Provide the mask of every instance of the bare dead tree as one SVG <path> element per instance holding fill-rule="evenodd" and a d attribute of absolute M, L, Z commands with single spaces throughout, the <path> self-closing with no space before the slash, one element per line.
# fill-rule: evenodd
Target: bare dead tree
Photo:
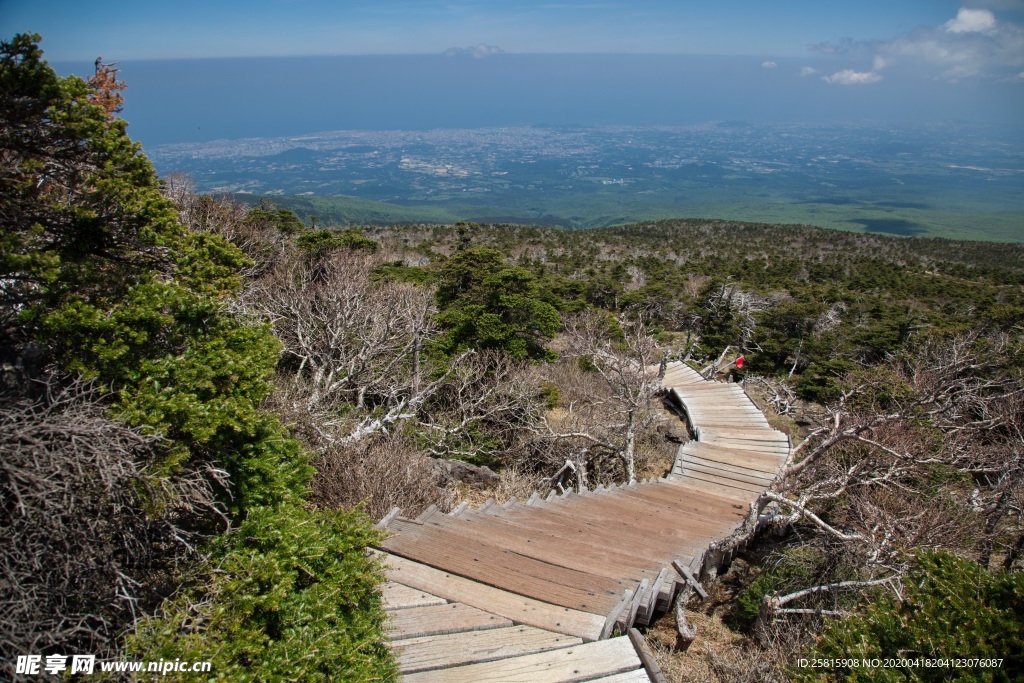
<path fill-rule="evenodd" d="M 0 487 L 3 491 L 0 524 L 0 648 L 4 653 L 64 652 L 66 648 L 101 654 L 112 652 L 121 633 L 148 610 L 153 609 L 169 586 L 173 586 L 177 564 L 194 551 L 196 517 L 219 516 L 207 476 L 226 478 L 225 473 L 191 472 L 170 479 L 154 471 L 163 451 L 161 441 L 106 416 L 99 395 L 87 385 L 73 381 L 62 387 L 52 383 L 30 399 L 25 392 L 0 396 Z M 2 666 L 12 663 L 5 657 Z"/>
<path fill-rule="evenodd" d="M 1018 371 L 1007 365 L 1011 342 L 1009 338 L 982 339 L 974 333 L 943 340 L 930 340 L 885 365 L 865 372 L 843 392 L 838 402 L 817 414 L 817 426 L 791 451 L 776 482 L 752 507 L 747 533 L 759 526 L 807 525 L 819 535 L 848 549 L 861 577 L 858 582 L 806 588 L 784 596 L 766 596 L 762 619 L 794 611 L 785 604 L 827 591 L 886 583 L 895 587 L 905 568 L 906 552 L 917 547 L 943 547 L 976 554 L 987 563 L 996 537 L 1020 538 L 1019 516 L 1015 518 L 1013 493 L 1021 484 L 1021 380 Z"/>
<path fill-rule="evenodd" d="M 436 457 L 476 458 L 484 448 L 491 457 L 499 458 L 519 445 L 524 432 L 539 422 L 542 409 L 541 398 L 536 379 L 528 363 L 512 359 L 505 352 L 489 350 L 471 355 L 449 374 L 445 382 L 424 404 L 417 422 L 428 442 L 429 452 Z"/>
<path fill-rule="evenodd" d="M 797 397 L 794 391 L 783 381 L 778 381 L 767 377 L 752 375 L 746 375 L 743 379 L 743 387 L 757 387 L 763 390 L 766 401 L 778 415 L 792 415 L 796 411 Z"/>
<path fill-rule="evenodd" d="M 633 483 L 636 477 L 636 452 L 639 435 L 653 424 L 656 418 L 650 404 L 657 387 L 658 359 L 655 343 L 642 323 L 621 318 L 617 322 L 622 338 L 617 344 L 610 341 L 617 334 L 605 314 L 591 311 L 569 319 L 565 325 L 570 356 L 584 361 L 601 380 L 602 391 L 593 392 L 568 410 L 555 425 L 547 416 L 543 421 L 543 439 L 561 443 L 573 453 L 569 460 L 574 461 L 577 478 L 585 477 L 588 461 L 610 454 L 620 461 L 626 480 Z M 585 479 L 579 479 L 578 485 L 585 486 Z"/>
<path fill-rule="evenodd" d="M 435 368 L 424 361 L 422 349 L 437 333 L 433 317 L 435 310 L 432 290 L 405 283 L 375 283 L 371 277 L 379 260 L 364 252 L 337 251 L 313 262 L 296 253 L 283 260 L 274 271 L 251 286 L 243 297 L 242 308 L 270 322 L 285 348 L 283 370 L 302 386 L 302 391 L 291 394 L 296 404 L 292 409 L 321 415 L 322 438 L 331 443 L 354 443 L 416 416 L 420 407 L 444 385 L 450 374 L 474 353 L 470 352 L 453 359 L 440 377 L 430 375 Z M 342 407 L 352 408 L 342 417 Z"/>

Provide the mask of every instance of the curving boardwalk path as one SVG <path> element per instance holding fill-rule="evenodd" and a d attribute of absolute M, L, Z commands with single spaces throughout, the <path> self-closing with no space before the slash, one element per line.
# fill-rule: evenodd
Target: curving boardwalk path
<path fill-rule="evenodd" d="M 379 523 L 391 534 L 378 549 L 389 568 L 383 596 L 390 617 L 392 645 L 406 682 L 535 682 L 599 681 L 617 683 L 655 680 L 659 674 L 631 625 L 649 623 L 654 614 L 668 609 L 682 579 L 672 565 L 674 560 L 699 577 L 706 569 L 709 545 L 733 534 L 759 493 L 769 485 L 789 450 L 788 437 L 772 428 L 739 386 L 705 380 L 685 364 L 671 363 L 661 384 L 671 399 L 686 415 L 696 438 L 680 446 L 672 472 L 664 478 L 582 493 L 573 492 L 500 505 L 489 501 L 478 509 L 442 514 L 432 507 L 415 519 L 401 518 L 397 509 Z"/>

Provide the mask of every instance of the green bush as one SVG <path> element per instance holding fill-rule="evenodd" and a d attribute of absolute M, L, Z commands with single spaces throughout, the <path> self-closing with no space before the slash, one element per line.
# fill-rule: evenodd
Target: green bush
<path fill-rule="evenodd" d="M 730 620 L 734 626 L 746 629 L 751 627 L 759 615 L 763 597 L 775 592 L 784 593 L 815 584 L 820 574 L 825 558 L 821 551 L 810 547 L 793 547 L 785 550 L 775 563 L 768 569 L 759 574 L 738 597 L 736 604 L 730 615 Z"/>
<path fill-rule="evenodd" d="M 159 616 L 143 621 L 129 641 L 129 651 L 140 658 L 213 662 L 209 681 L 388 681 L 398 679 L 383 639 L 384 615 L 377 589 L 382 573 L 379 566 L 367 559 L 363 548 L 379 539 L 363 517 L 356 512 L 311 512 L 295 505 L 272 508 L 254 508 L 235 533 L 217 543 L 207 581 L 166 604 Z M 181 680 L 194 680 L 195 674 L 180 674 Z"/>
<path fill-rule="evenodd" d="M 959 667 L 833 668 L 826 674 L 798 668 L 792 672 L 797 680 L 902 681 L 1024 681 L 1024 573 L 992 572 L 973 562 L 944 551 L 924 551 L 917 556 L 914 568 L 904 582 L 903 601 L 887 594 L 857 613 L 831 624 L 817 644 L 803 656 L 807 658 L 914 659 L 980 658 L 1002 660 L 999 668 Z"/>
<path fill-rule="evenodd" d="M 112 415 L 162 438 L 162 457 L 144 473 L 156 490 L 176 476 L 213 489 L 235 530 L 210 539 L 208 567 L 180 566 L 180 575 L 207 579 L 182 587 L 142 571 L 126 580 L 160 597 L 173 595 L 156 616 L 141 620 L 129 648 L 143 658 L 214 660 L 214 680 L 393 680 L 395 667 L 384 640 L 384 614 L 376 589 L 383 577 L 363 549 L 377 538 L 364 515 L 307 510 L 304 500 L 312 471 L 299 443 L 287 435 L 278 418 L 260 408 L 270 391 L 279 347 L 268 327 L 250 324 L 232 314 L 227 300 L 241 289 L 240 268 L 250 264 L 242 252 L 217 235 L 192 233 L 178 221 L 176 208 L 163 196 L 153 167 L 126 133 L 126 124 L 93 101 L 103 94 L 77 77 L 59 78 L 42 58 L 38 36 L 20 35 L 0 47 L 0 153 L 6 160 L 0 177 L 0 353 L 34 357 L 35 372 L 55 383 L 64 373 L 84 376 L 103 388 Z M 339 234 L 310 232 L 304 244 L 312 252 L 341 247 L 369 250 L 377 245 L 354 230 Z M 189 531 L 213 534 L 209 518 L 181 511 L 179 525 Z M 283 212 L 271 216 L 285 233 L 299 230 L 293 215 Z M 75 642 L 55 643 L 45 654 L 67 652 Z M 112 631 L 131 630 L 132 623 L 109 624 Z M 96 606 L 82 604 L 81 614 L 98 614 Z M 14 495 L 5 484 L 0 493 L 6 500 Z"/>

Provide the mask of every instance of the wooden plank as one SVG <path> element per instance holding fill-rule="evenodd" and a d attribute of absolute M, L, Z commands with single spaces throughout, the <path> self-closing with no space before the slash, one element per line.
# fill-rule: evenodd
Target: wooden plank
<path fill-rule="evenodd" d="M 649 584 L 649 579 L 643 579 L 638 586 L 633 596 L 629 613 L 626 617 L 624 622 L 627 629 L 631 627 L 634 622 L 642 600 Z"/>
<path fill-rule="evenodd" d="M 633 595 L 633 591 L 625 590 L 619 602 L 611 609 L 606 618 L 600 635 L 601 639 L 605 639 L 612 635 L 616 625 L 620 619 L 623 613 L 631 603 Z"/>
<path fill-rule="evenodd" d="M 405 674 L 497 660 L 583 644 L 582 639 L 527 626 L 513 626 L 479 631 L 422 637 L 396 641 L 392 647 L 401 672 Z"/>
<path fill-rule="evenodd" d="M 643 668 L 640 668 L 629 672 L 618 674 L 612 676 L 595 679 L 590 679 L 589 683 L 651 683 L 651 680 Z"/>
<path fill-rule="evenodd" d="M 773 477 L 756 474 L 751 474 L 717 463 L 711 463 L 690 457 L 685 457 L 676 462 L 679 469 L 750 485 L 754 490 L 759 491 L 766 489 L 773 481 Z"/>
<path fill-rule="evenodd" d="M 436 605 L 389 611 L 386 627 L 388 634 L 392 641 L 422 636 L 504 627 L 513 625 L 511 620 L 462 603 L 455 602 Z"/>
<path fill-rule="evenodd" d="M 480 683 L 493 681 L 499 683 L 570 683 L 629 672 L 641 667 L 642 663 L 629 639 L 625 636 L 617 638 L 512 658 L 408 675 L 403 678 L 404 683 Z"/>
<path fill-rule="evenodd" d="M 390 579 L 450 600 L 456 600 L 488 611 L 520 623 L 589 640 L 597 639 L 604 624 L 604 616 L 560 607 L 488 586 L 399 557 L 378 551 L 388 568 L 387 573 Z"/>
<path fill-rule="evenodd" d="M 680 516 L 678 511 L 670 508 L 642 513 L 636 513 L 636 501 L 630 501 L 631 505 L 624 505 L 625 501 L 606 499 L 606 504 L 578 516 L 572 511 L 551 510 L 549 515 L 530 517 L 523 516 L 519 518 L 526 525 L 532 524 L 542 526 L 555 533 L 562 533 L 571 538 L 592 539 L 604 539 L 609 543 L 643 544 L 647 548 L 666 547 L 690 547 L 695 543 L 699 544 L 704 535 L 713 529 L 720 528 L 729 517 L 728 508 L 721 509 L 723 517 Z M 709 497 L 707 503 L 709 507 L 732 502 Z M 643 495 L 643 488 L 623 494 L 630 497 Z M 636 528 L 644 529 L 643 535 L 637 535 Z M 687 519 L 688 523 L 684 525 L 679 524 L 680 519 Z"/>
<path fill-rule="evenodd" d="M 693 537 L 688 533 L 680 535 L 681 529 L 655 529 L 651 525 L 673 517 L 683 510 L 693 513 L 694 528 L 710 523 L 714 524 L 721 520 L 721 515 L 728 513 L 729 507 L 717 504 L 712 500 L 698 503 L 682 496 L 676 497 L 678 490 L 652 487 L 637 488 L 622 491 L 617 495 L 601 501 L 583 501 L 573 506 L 552 510 L 550 517 L 589 526 L 597 534 L 613 532 L 617 529 L 636 534 L 638 526 L 646 533 L 660 534 L 665 533 L 680 537 Z"/>
<path fill-rule="evenodd" d="M 447 531 L 478 540 L 482 537 L 502 549 L 563 567 L 587 572 L 608 578 L 619 578 L 634 571 L 642 571 L 650 566 L 651 558 L 645 553 L 638 553 L 632 548 L 625 552 L 609 542 L 608 537 L 592 538 L 589 543 L 579 540 L 552 535 L 543 528 L 535 525 L 516 525 L 505 519 L 497 520 L 468 520 L 460 524 L 449 523 L 444 526 Z"/>
<path fill-rule="evenodd" d="M 752 446 L 758 446 L 770 452 L 781 451 L 783 454 L 788 452 L 790 448 L 788 441 L 784 439 L 780 439 L 768 433 L 757 436 L 742 434 L 732 431 L 728 432 L 711 430 L 700 430 L 697 441 L 701 442 L 708 441 L 712 439 L 723 439 L 740 443 L 745 443 Z"/>
<path fill-rule="evenodd" d="M 476 539 L 455 533 L 443 527 L 418 527 L 399 521 L 393 523 L 401 526 L 401 532 L 383 542 L 383 548 L 390 552 L 485 583 L 557 604 L 597 613 L 605 611 L 628 581 L 600 576 L 584 571 L 557 566 L 539 559 L 506 550 L 486 539 Z"/>
<path fill-rule="evenodd" d="M 746 420 L 753 420 L 767 424 L 767 420 L 764 414 L 755 407 L 750 405 L 746 405 L 737 401 L 734 405 L 723 405 L 719 404 L 695 406 L 692 407 L 689 415 L 695 418 L 699 416 L 722 419 L 731 418 Z"/>
<path fill-rule="evenodd" d="M 544 526 L 556 533 L 562 531 L 570 537 L 580 534 L 590 538 L 616 538 L 628 543 L 640 540 L 636 531 L 638 523 L 645 529 L 643 539 L 671 538 L 683 543 L 695 540 L 700 536 L 699 530 L 709 526 L 715 526 L 721 522 L 721 515 L 728 515 L 728 503 L 710 498 L 706 501 L 683 500 L 677 505 L 668 505 L 663 509 L 652 509 L 644 504 L 654 493 L 645 487 L 623 492 L 617 497 L 604 499 L 600 505 L 585 500 L 572 507 L 556 508 L 545 511 L 545 515 L 514 515 L 509 518 Z M 685 506 L 692 508 L 706 503 L 708 512 L 700 516 L 695 508 L 692 523 L 688 528 L 677 525 L 664 526 L 665 519 L 671 519 Z"/>
<path fill-rule="evenodd" d="M 383 529 L 387 528 L 390 523 L 400 514 L 400 507 L 394 507 L 385 517 L 375 524 L 375 528 Z"/>
<path fill-rule="evenodd" d="M 415 520 L 419 522 L 422 522 L 428 519 L 433 515 L 438 513 L 438 509 L 437 505 L 432 504 L 421 513 Z"/>
<path fill-rule="evenodd" d="M 743 506 L 737 507 L 735 501 L 716 496 L 709 491 L 702 491 L 698 493 L 691 491 L 683 491 L 667 482 L 656 490 L 644 491 L 637 494 L 637 498 L 649 499 L 652 504 L 658 504 L 667 496 L 679 496 L 670 503 L 660 503 L 667 506 L 672 523 L 678 525 L 685 523 L 685 527 L 697 531 L 704 529 L 715 528 L 732 523 L 737 517 L 745 514 Z"/>
<path fill-rule="evenodd" d="M 690 402 L 693 413 L 708 414 L 718 413 L 727 414 L 753 415 L 764 416 L 764 413 L 751 403 L 740 398 L 732 399 L 731 398 L 725 401 L 702 401 L 699 397 Z"/>
<path fill-rule="evenodd" d="M 759 484 L 752 484 L 740 481 L 722 474 L 704 472 L 697 468 L 682 466 L 674 469 L 674 474 L 680 480 L 689 480 L 706 483 L 714 490 L 724 495 L 732 496 L 734 502 L 738 497 L 744 501 L 753 502 L 766 487 Z"/>
<path fill-rule="evenodd" d="M 776 459 L 780 466 L 791 450 L 787 447 L 774 445 L 763 442 L 752 442 L 747 440 L 708 435 L 698 443 L 736 451 L 743 451 L 762 456 Z"/>
<path fill-rule="evenodd" d="M 590 530 L 574 531 L 556 521 L 532 519 L 519 520 L 501 520 L 499 524 L 481 523 L 468 533 L 490 534 L 495 541 L 502 543 L 509 538 L 510 549 L 562 566 L 578 566 L 598 575 L 611 577 L 636 576 L 670 560 L 675 554 L 689 548 L 703 547 L 707 543 L 702 534 L 689 541 L 666 541 L 659 544 L 636 545 L 636 534 L 608 534 L 600 536 Z M 619 552 L 632 542 L 628 555 Z"/>
<path fill-rule="evenodd" d="M 688 566 L 683 564 L 677 560 L 673 562 L 673 566 L 686 581 L 698 594 L 702 600 L 706 600 L 708 598 L 708 594 L 701 584 L 696 579 Z"/>
<path fill-rule="evenodd" d="M 690 442 L 681 446 L 678 452 L 683 453 L 704 459 L 729 464 L 736 467 L 742 467 L 774 476 L 784 460 L 779 456 L 767 454 L 759 454 L 744 450 L 727 448 L 704 442 Z"/>
<path fill-rule="evenodd" d="M 739 439 L 720 438 L 712 437 L 699 442 L 715 446 L 732 450 L 747 451 L 759 455 L 777 458 L 780 466 L 789 453 L 789 447 L 779 447 L 763 444 L 758 444 Z"/>
<path fill-rule="evenodd" d="M 662 587 L 670 572 L 669 568 L 662 568 L 654 582 L 650 586 L 647 593 L 644 598 L 638 618 L 639 622 L 644 625 L 649 623 L 653 615 L 657 610 L 657 605 L 659 597 L 662 591 Z"/>
<path fill-rule="evenodd" d="M 715 521 L 721 520 L 723 514 L 727 515 L 732 505 L 725 501 L 716 501 L 713 495 L 705 499 L 695 499 L 691 491 L 682 492 L 667 482 L 659 480 L 656 484 L 621 491 L 615 500 L 616 504 L 623 504 L 627 502 L 638 507 L 640 511 L 650 510 L 652 505 L 666 506 L 670 509 L 689 511 L 697 521 L 702 517 Z M 573 513 L 582 521 L 599 520 L 602 515 L 594 514 L 595 510 L 599 512 L 606 510 L 611 503 L 607 501 L 596 502 L 583 500 L 572 505 L 551 509 L 551 516 L 560 512 Z M 630 528 L 631 532 L 635 533 L 635 528 Z"/>
<path fill-rule="evenodd" d="M 663 583 L 657 595 L 654 607 L 656 611 L 661 611 L 666 612 L 671 608 L 677 583 L 673 579 L 675 572 L 673 572 Z"/>
<path fill-rule="evenodd" d="M 644 669 L 650 681 L 657 683 L 667 683 L 666 679 L 653 655 L 649 650 L 643 637 L 636 629 L 630 628 L 627 634 L 636 651 L 642 662 Z"/>
<path fill-rule="evenodd" d="M 560 539 L 586 547 L 595 547 L 607 551 L 609 560 L 621 561 L 623 566 L 644 566 L 643 562 L 638 563 L 620 554 L 620 544 L 624 550 L 637 540 L 636 529 L 625 525 L 602 529 L 602 519 L 589 515 L 585 518 L 578 518 L 571 515 L 557 516 L 553 512 L 543 516 L 518 516 L 502 520 L 489 526 L 517 531 L 537 540 L 543 532 L 552 539 Z M 682 517 L 690 516 L 683 512 L 678 512 L 682 508 L 676 508 L 677 515 L 673 517 L 671 508 L 666 512 L 674 522 L 669 528 L 665 526 L 666 517 L 660 517 L 655 520 L 660 526 L 645 530 L 645 539 L 668 539 L 667 543 L 688 545 L 700 539 L 699 529 L 706 525 L 716 526 L 722 522 L 716 519 L 699 519 L 700 515 L 694 515 L 693 524 L 688 528 L 679 527 L 676 523 Z M 638 559 L 647 555 L 637 554 L 635 546 L 630 552 Z M 724 500 L 712 499 L 717 505 Z M 689 501 L 691 505 L 700 501 Z M 683 490 L 682 495 L 690 493 Z"/>
<path fill-rule="evenodd" d="M 689 474 L 675 476 L 673 483 L 699 492 L 711 492 L 718 496 L 729 499 L 739 506 L 748 505 L 755 500 L 757 496 L 746 490 L 709 481 Z"/>
<path fill-rule="evenodd" d="M 741 480 L 759 484 L 762 487 L 767 487 L 774 481 L 776 473 L 762 471 L 736 464 L 720 458 L 713 459 L 687 452 L 683 452 L 678 455 L 675 465 L 682 466 L 690 465 L 706 469 L 711 473 L 734 474 Z"/>
<path fill-rule="evenodd" d="M 390 581 L 386 581 L 382 587 L 382 593 L 385 609 L 393 610 L 433 605 L 445 604 L 447 600 L 421 590 Z"/>

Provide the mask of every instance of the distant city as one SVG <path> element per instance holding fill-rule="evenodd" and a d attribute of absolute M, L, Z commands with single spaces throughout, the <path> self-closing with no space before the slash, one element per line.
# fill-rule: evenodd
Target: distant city
<path fill-rule="evenodd" d="M 1017 128 L 962 124 L 905 126 L 859 124 L 837 125 L 757 125 L 729 122 L 685 127 L 521 127 L 411 131 L 336 131 L 291 137 L 255 138 L 157 146 L 146 151 L 162 174 L 180 170 L 193 175 L 198 191 L 234 194 L 344 196 L 402 205 L 477 207 L 469 213 L 534 216 L 553 215 L 576 227 L 638 217 L 691 215 L 694 210 L 742 213 L 735 218 L 814 223 L 903 234 L 944 234 L 969 230 L 1009 233 L 1011 239 L 1024 239 L 1024 132 Z"/>

